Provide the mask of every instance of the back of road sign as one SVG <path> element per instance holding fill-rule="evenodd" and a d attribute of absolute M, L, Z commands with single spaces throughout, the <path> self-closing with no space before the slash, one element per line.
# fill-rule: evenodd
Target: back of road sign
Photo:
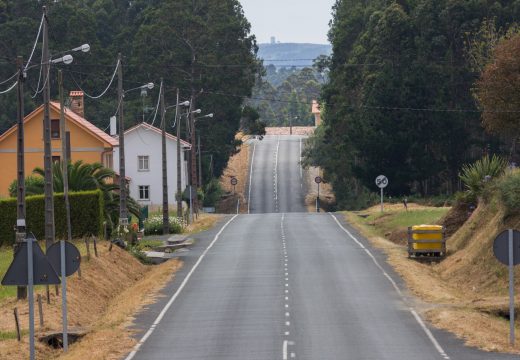
<path fill-rule="evenodd" d="M 0 284 L 7 286 L 13 285 L 20 286 L 24 286 L 28 285 L 28 267 L 27 244 L 26 242 L 20 244 L 20 246 L 15 255 L 13 260 Z M 28 238 L 27 241 L 33 241 L 33 263 L 34 285 L 45 285 L 58 284 L 60 283 L 60 279 L 44 254 L 38 243 L 32 239 Z"/>
<path fill-rule="evenodd" d="M 493 251 L 496 258 L 502 263 L 509 266 L 509 231 L 505 230 L 496 237 L 494 241 L 493 247 Z M 513 230 L 513 265 L 517 265 L 520 264 L 520 231 Z"/>

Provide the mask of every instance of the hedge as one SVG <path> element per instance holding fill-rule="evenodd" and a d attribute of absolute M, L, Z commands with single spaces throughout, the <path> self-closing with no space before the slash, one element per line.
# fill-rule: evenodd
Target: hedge
<path fill-rule="evenodd" d="M 103 232 L 104 212 L 104 197 L 101 191 L 97 190 L 95 191 L 73 192 L 69 193 L 69 197 L 71 212 L 72 237 L 77 238 L 91 234 L 102 236 Z M 45 232 L 44 199 L 44 195 L 26 196 L 26 213 L 27 231 L 33 233 L 38 240 L 43 240 Z M 0 246 L 10 245 L 14 244 L 15 238 L 16 211 L 17 199 L 14 198 L 0 200 Z M 63 194 L 54 194 L 54 206 L 56 239 L 61 239 L 65 238 L 67 234 L 65 204 Z"/>

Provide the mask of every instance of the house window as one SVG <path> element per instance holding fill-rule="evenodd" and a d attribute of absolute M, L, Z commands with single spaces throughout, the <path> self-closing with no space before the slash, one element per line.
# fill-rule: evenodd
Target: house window
<path fill-rule="evenodd" d="M 104 165 L 106 168 L 113 169 L 113 153 L 109 152 L 104 154 Z"/>
<path fill-rule="evenodd" d="M 52 156 L 52 163 L 59 163 L 61 159 L 60 156 Z"/>
<path fill-rule="evenodd" d="M 149 156 L 138 156 L 138 171 L 149 171 Z"/>
<path fill-rule="evenodd" d="M 142 185 L 140 186 L 139 187 L 139 200 L 149 200 L 149 185 Z"/>
<path fill-rule="evenodd" d="M 60 120 L 56 119 L 52 119 L 51 122 L 51 138 L 54 139 L 59 139 L 60 137 Z"/>

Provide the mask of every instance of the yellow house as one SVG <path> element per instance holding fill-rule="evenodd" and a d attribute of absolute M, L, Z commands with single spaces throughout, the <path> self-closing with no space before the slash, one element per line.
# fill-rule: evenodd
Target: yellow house
<path fill-rule="evenodd" d="M 113 169 L 113 148 L 118 146 L 118 141 L 88 121 L 83 116 L 83 92 L 74 91 L 70 93 L 72 102 L 70 108 L 65 108 L 66 137 L 71 161 L 81 160 L 86 163 L 101 162 L 104 166 Z M 25 148 L 25 172 L 26 176 L 30 175 L 35 167 L 44 167 L 43 116 L 43 105 L 25 117 L 24 122 Z M 0 197 L 8 197 L 8 186 L 17 178 L 16 144 L 17 140 L 17 124 L 0 136 Z M 53 161 L 59 161 L 62 156 L 62 136 L 59 123 L 60 113 L 60 105 L 56 102 L 50 102 L 50 108 L 52 152 Z"/>

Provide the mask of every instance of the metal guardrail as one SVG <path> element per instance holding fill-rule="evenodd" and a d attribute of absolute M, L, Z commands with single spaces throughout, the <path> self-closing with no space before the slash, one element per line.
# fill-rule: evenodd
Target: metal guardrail
<path fill-rule="evenodd" d="M 412 227 L 408 227 L 408 255 L 409 257 L 413 256 L 417 257 L 419 255 L 426 255 L 432 257 L 446 257 L 446 235 L 445 237 L 446 230 L 444 226 L 441 230 L 412 230 Z M 426 239 L 422 240 L 413 239 L 413 234 L 442 234 L 441 239 Z M 438 244 L 442 244 L 440 248 L 436 247 L 416 249 L 414 248 L 414 244 Z"/>

